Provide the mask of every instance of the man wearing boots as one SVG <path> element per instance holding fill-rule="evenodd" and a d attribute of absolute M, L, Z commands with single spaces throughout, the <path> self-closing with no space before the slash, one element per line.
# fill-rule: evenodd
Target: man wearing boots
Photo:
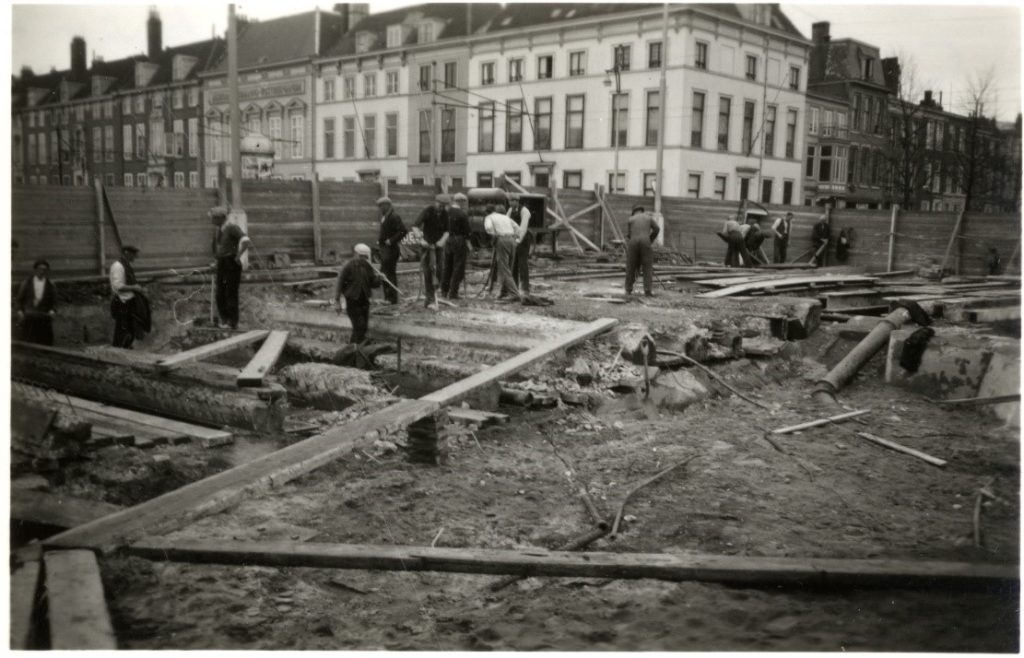
<path fill-rule="evenodd" d="M 237 224 L 227 222 L 228 212 L 227 207 L 219 206 L 209 210 L 210 221 L 217 227 L 213 245 L 215 256 L 216 280 L 216 302 L 221 326 L 236 329 L 239 321 L 239 290 L 241 278 L 243 256 L 250 246 L 250 240 Z"/>
<path fill-rule="evenodd" d="M 449 220 L 446 207 L 449 201 L 448 194 L 438 194 L 433 205 L 429 206 L 422 211 L 413 226 L 419 228 L 422 234 L 421 247 L 421 269 L 423 276 L 426 307 L 437 311 L 437 305 L 435 289 L 435 277 L 439 280 L 443 279 L 441 270 L 444 250 L 449 234 L 448 224 Z"/>
<path fill-rule="evenodd" d="M 372 289 L 381 285 L 380 278 L 370 263 L 371 250 L 366 244 L 355 245 L 353 257 L 345 263 L 339 272 L 334 299 L 334 303 L 339 314 L 344 308 L 353 327 L 349 343 L 360 344 L 365 340 L 368 327 L 370 304 Z M 344 305 L 340 302 L 343 295 L 345 300 Z"/>
<path fill-rule="evenodd" d="M 394 211 L 390 197 L 380 197 L 376 203 L 381 214 L 378 242 L 380 253 L 382 273 L 392 285 L 384 287 L 384 296 L 389 304 L 398 304 L 397 281 L 397 265 L 400 255 L 400 249 L 399 245 L 407 233 L 406 229 L 401 217 Z"/>
<path fill-rule="evenodd" d="M 441 286 L 442 297 L 453 300 L 458 299 L 460 289 L 464 279 L 470 236 L 470 225 L 468 216 L 464 208 L 468 201 L 466 195 L 458 193 L 453 196 L 453 201 L 448 210 L 448 238 L 444 250 L 444 265 L 442 269 Z"/>
<path fill-rule="evenodd" d="M 135 297 L 144 293 L 144 287 L 138 285 L 132 264 L 140 250 L 132 245 L 123 245 L 121 258 L 114 262 L 109 269 L 109 281 L 112 293 L 111 306 L 110 310 L 115 323 L 112 346 L 127 349 L 131 349 L 137 334 L 142 327 L 139 327 L 140 319 L 135 307 L 139 300 Z"/>

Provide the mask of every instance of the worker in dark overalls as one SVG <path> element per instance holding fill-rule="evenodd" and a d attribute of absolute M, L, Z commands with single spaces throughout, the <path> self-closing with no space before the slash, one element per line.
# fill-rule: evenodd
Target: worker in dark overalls
<path fill-rule="evenodd" d="M 627 295 L 631 295 L 638 272 L 643 267 L 643 277 L 644 295 L 648 297 L 653 296 L 652 288 L 653 276 L 653 251 L 652 244 L 660 232 L 660 228 L 651 215 L 647 213 L 642 205 L 637 204 L 633 206 L 631 215 L 628 221 L 627 236 L 627 265 L 625 283 L 625 291 Z"/>

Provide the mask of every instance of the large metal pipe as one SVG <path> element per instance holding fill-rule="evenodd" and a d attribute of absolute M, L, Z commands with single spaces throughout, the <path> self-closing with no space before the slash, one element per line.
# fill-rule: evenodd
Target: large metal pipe
<path fill-rule="evenodd" d="M 907 308 L 898 308 L 881 320 L 882 321 L 821 380 L 817 383 L 813 396 L 818 402 L 836 403 L 835 396 L 878 351 L 886 344 L 892 331 L 901 327 L 911 318 Z"/>

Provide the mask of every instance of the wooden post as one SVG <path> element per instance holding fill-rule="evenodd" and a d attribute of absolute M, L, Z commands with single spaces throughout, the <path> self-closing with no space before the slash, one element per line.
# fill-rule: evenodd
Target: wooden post
<path fill-rule="evenodd" d="M 226 207 L 229 205 L 228 191 L 227 188 L 228 184 L 227 175 L 227 166 L 225 161 L 219 161 L 217 164 L 218 188 L 218 205 Z"/>
<path fill-rule="evenodd" d="M 98 257 L 99 259 L 98 272 L 101 275 L 105 274 L 106 247 L 105 242 L 105 230 L 103 192 L 103 185 L 101 180 L 97 178 L 94 183 L 96 198 L 96 207 L 98 242 Z"/>
<path fill-rule="evenodd" d="M 311 186 L 312 208 L 313 235 L 314 245 L 314 262 L 319 263 L 322 259 L 322 240 L 319 185 L 319 174 L 315 171 L 310 180 Z"/>
<path fill-rule="evenodd" d="M 941 270 L 944 272 L 948 264 L 949 259 L 954 243 L 958 241 L 961 226 L 964 215 L 964 211 L 961 211 L 958 216 L 956 223 L 950 237 L 941 266 Z"/>
<path fill-rule="evenodd" d="M 603 250 L 606 245 L 603 207 L 599 206 L 597 210 L 598 214 L 599 236 L 599 244 Z M 595 183 L 594 188 L 595 200 L 600 202 L 601 196 L 599 183 Z"/>
<path fill-rule="evenodd" d="M 692 259 L 693 264 L 697 264 L 697 237 L 693 235 L 692 240 L 692 245 L 693 261 Z"/>
<path fill-rule="evenodd" d="M 899 204 L 893 204 L 891 216 L 888 253 L 887 272 L 891 272 L 894 271 L 894 262 L 895 252 L 894 252 L 898 214 L 899 214 Z"/>

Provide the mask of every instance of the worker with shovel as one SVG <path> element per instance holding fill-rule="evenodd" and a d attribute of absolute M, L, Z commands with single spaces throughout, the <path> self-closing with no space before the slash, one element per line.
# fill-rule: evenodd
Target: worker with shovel
<path fill-rule="evenodd" d="M 814 226 L 812 230 L 812 244 L 815 250 L 815 254 L 810 261 L 812 265 L 818 265 L 827 266 L 828 262 L 828 250 L 831 237 L 831 230 L 826 215 L 822 215 L 819 220 Z"/>
<path fill-rule="evenodd" d="M 368 328 L 370 300 L 373 288 L 380 287 L 382 278 L 370 262 L 371 250 L 367 245 L 361 243 L 354 246 L 354 256 L 345 263 L 339 272 L 334 297 L 334 304 L 338 313 L 345 310 L 353 327 L 349 343 L 360 344 L 365 340 Z M 344 303 L 340 302 L 344 296 Z"/>

